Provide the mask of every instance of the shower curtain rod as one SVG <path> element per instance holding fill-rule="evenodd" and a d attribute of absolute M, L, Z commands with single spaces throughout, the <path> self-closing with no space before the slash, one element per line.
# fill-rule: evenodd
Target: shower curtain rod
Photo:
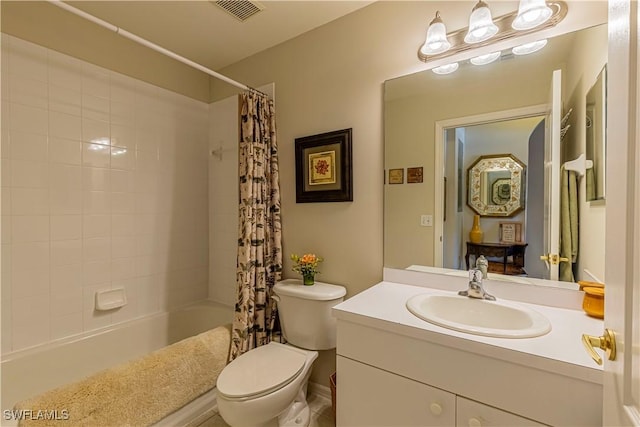
<path fill-rule="evenodd" d="M 176 60 L 241 89 L 248 90 L 265 96 L 269 96 L 253 88 L 214 71 L 151 42 L 110 23 L 69 5 L 59 0 L 46 0 L 50 3 L 83 18 L 101 26 L 135 42 L 154 50 L 164 55 Z"/>

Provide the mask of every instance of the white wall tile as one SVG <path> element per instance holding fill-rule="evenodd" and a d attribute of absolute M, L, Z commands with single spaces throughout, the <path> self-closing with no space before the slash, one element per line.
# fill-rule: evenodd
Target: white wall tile
<path fill-rule="evenodd" d="M 19 215 L 13 216 L 11 224 L 12 229 L 11 230 L 12 242 L 17 243 L 47 241 L 50 239 L 49 233 L 50 217 L 42 215 L 37 216 L 27 215 L 26 216 Z"/>
<path fill-rule="evenodd" d="M 49 215 L 49 192 L 47 189 L 29 188 L 12 188 L 10 194 L 11 213 L 14 215 Z M 3 209 L 4 211 L 5 200 L 3 197 Z M 10 193 L 5 191 L 2 195 L 7 195 Z"/>
<path fill-rule="evenodd" d="M 207 233 L 207 105 L 10 36 L 2 35 L 1 176 L 2 218 L 2 279 L 3 311 L 2 352 L 14 350 L 89 331 L 205 297 L 208 256 L 207 238 L 197 233 Z M 114 312 L 103 313 L 94 311 L 94 295 L 97 290 L 125 286 L 130 304 Z M 24 314 L 35 311 L 39 313 L 34 318 Z M 23 303 L 29 308 L 16 312 Z"/>
<path fill-rule="evenodd" d="M 80 91 L 72 90 L 68 88 L 60 86 L 50 85 L 49 88 L 49 110 L 63 113 L 78 117 L 82 115 L 82 96 Z"/>
<path fill-rule="evenodd" d="M 82 191 L 69 189 L 54 189 L 56 188 L 50 190 L 50 198 L 51 214 L 56 215 L 67 215 L 82 214 Z"/>
<path fill-rule="evenodd" d="M 82 215 L 52 215 L 50 218 L 50 239 L 54 241 L 57 240 L 67 240 L 82 239 Z"/>
<path fill-rule="evenodd" d="M 110 184 L 111 171 L 107 168 L 100 168 L 84 167 L 82 171 L 82 184 L 83 190 L 102 191 L 110 191 Z"/>
<path fill-rule="evenodd" d="M 15 159 L 35 161 L 46 161 L 48 151 L 47 136 L 43 134 L 36 134 L 28 132 L 11 131 L 9 135 L 13 148 L 11 151 L 11 158 Z"/>
<path fill-rule="evenodd" d="M 32 188 L 47 188 L 49 184 L 48 163 L 46 162 L 37 162 L 25 160 L 12 160 L 11 171 L 11 183 L 14 188 L 21 188 L 25 187 Z"/>
<path fill-rule="evenodd" d="M 49 167 L 50 183 L 50 188 L 56 190 L 82 190 L 82 168 L 77 165 L 55 164 L 51 163 Z"/>
<path fill-rule="evenodd" d="M 53 163 L 59 163 L 77 165 L 82 165 L 82 142 L 75 140 L 71 140 L 54 137 L 49 137 L 49 161 Z"/>
<path fill-rule="evenodd" d="M 111 149 L 108 145 L 100 144 L 94 144 L 83 142 L 82 158 L 83 166 L 106 168 L 110 168 L 110 153 Z"/>
<path fill-rule="evenodd" d="M 9 131 L 15 131 L 30 132 L 45 135 L 49 132 L 49 114 L 47 109 L 34 107 L 15 103 L 10 103 L 10 110 Z"/>
<path fill-rule="evenodd" d="M 65 113 L 57 111 L 50 111 L 48 128 L 50 137 L 55 137 L 80 141 L 82 136 L 82 122 L 80 117 L 75 115 Z"/>
<path fill-rule="evenodd" d="M 60 266 L 64 265 L 77 264 L 82 261 L 82 240 L 78 239 L 66 240 L 52 241 L 50 245 L 51 247 L 51 266 Z"/>

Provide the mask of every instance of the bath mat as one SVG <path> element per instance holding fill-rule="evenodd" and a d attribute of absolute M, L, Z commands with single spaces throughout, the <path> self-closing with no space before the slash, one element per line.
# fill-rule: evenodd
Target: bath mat
<path fill-rule="evenodd" d="M 226 364 L 230 347 L 230 325 L 225 325 L 186 339 L 149 354 L 143 357 L 97 373 L 78 382 L 62 386 L 16 404 L 14 409 L 26 411 L 26 416 L 20 421 L 19 426 L 29 427 L 96 426 L 148 426 L 158 421 L 214 387 L 218 376 Z"/>

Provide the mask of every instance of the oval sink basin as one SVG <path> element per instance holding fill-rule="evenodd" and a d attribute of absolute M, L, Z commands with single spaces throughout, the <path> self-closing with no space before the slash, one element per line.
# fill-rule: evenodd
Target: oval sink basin
<path fill-rule="evenodd" d="M 416 316 L 428 322 L 451 329 L 477 335 L 504 338 L 527 338 L 541 336 L 551 331 L 551 325 L 547 318 L 532 309 L 505 301 L 489 301 L 459 296 L 420 294 L 409 299 L 406 303 L 407 309 Z"/>

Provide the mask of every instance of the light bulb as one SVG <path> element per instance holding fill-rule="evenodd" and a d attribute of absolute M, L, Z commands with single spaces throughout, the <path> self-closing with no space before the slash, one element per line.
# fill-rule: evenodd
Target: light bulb
<path fill-rule="evenodd" d="M 519 4 L 518 14 L 512 23 L 512 28 L 519 30 L 525 30 L 534 28 L 546 22 L 551 16 L 553 12 L 551 8 L 547 6 L 545 0 L 521 0 Z"/>
<path fill-rule="evenodd" d="M 487 54 L 478 56 L 471 59 L 470 60 L 471 63 L 475 65 L 485 65 L 491 63 L 495 61 L 501 56 L 501 51 L 491 53 Z"/>
<path fill-rule="evenodd" d="M 547 43 L 547 39 L 543 39 L 533 42 L 524 44 L 513 48 L 512 51 L 514 55 L 524 55 L 528 54 L 533 53 L 543 48 Z"/>
<path fill-rule="evenodd" d="M 452 63 L 440 66 L 432 69 L 433 72 L 437 74 L 442 75 L 449 74 L 454 72 L 459 68 L 459 64 L 456 62 L 457 63 Z"/>
<path fill-rule="evenodd" d="M 439 12 L 436 12 L 436 16 L 431 22 L 427 31 L 426 41 L 419 51 L 425 55 L 434 55 L 442 53 L 448 50 L 451 46 L 447 38 L 446 28 L 440 16 Z"/>
<path fill-rule="evenodd" d="M 469 28 L 464 40 L 465 42 L 470 44 L 477 43 L 487 40 L 495 35 L 498 31 L 498 27 L 493 22 L 490 9 L 486 3 L 480 0 L 473 9 L 469 21 Z"/>

